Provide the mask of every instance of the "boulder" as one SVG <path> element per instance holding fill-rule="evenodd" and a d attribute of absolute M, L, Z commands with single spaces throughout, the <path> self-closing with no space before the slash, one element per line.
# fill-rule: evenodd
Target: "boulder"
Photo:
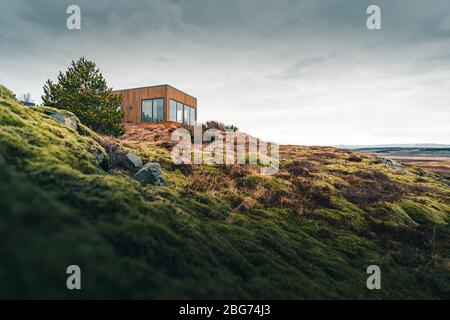
<path fill-rule="evenodd" d="M 405 166 L 398 162 L 390 158 L 378 157 L 379 162 L 384 165 L 384 166 L 389 167 L 400 173 L 406 174 L 410 175 L 411 174 L 407 168 Z"/>
<path fill-rule="evenodd" d="M 379 161 L 384 165 L 398 170 L 399 169 L 403 169 L 404 167 L 398 162 L 394 160 L 387 158 L 382 157 L 378 157 Z"/>
<path fill-rule="evenodd" d="M 93 140 L 96 140 L 105 150 L 111 162 L 112 168 L 119 168 L 129 170 L 135 172 L 142 167 L 143 164 L 141 158 L 135 153 L 131 150 L 125 148 L 118 143 L 114 141 L 105 139 L 101 139 L 95 135 Z"/>
<path fill-rule="evenodd" d="M 109 159 L 104 153 L 97 149 L 95 149 L 91 151 L 95 158 L 96 164 L 101 168 L 106 171 L 109 171 L 110 169 L 110 163 Z"/>
<path fill-rule="evenodd" d="M 52 110 L 46 110 L 45 113 L 57 121 L 72 129 L 76 131 L 78 128 L 77 122 L 77 118 L 75 115 L 67 114 L 65 113 Z"/>
<path fill-rule="evenodd" d="M 149 162 L 148 161 L 133 177 L 134 179 L 139 181 L 145 183 L 161 186 L 166 186 L 166 182 L 159 163 Z"/>
<path fill-rule="evenodd" d="M 135 170 L 140 169 L 143 165 L 141 158 L 132 151 L 130 150 L 119 149 L 115 149 L 112 158 L 110 154 L 110 156 L 112 159 L 113 166 L 130 170 Z"/>

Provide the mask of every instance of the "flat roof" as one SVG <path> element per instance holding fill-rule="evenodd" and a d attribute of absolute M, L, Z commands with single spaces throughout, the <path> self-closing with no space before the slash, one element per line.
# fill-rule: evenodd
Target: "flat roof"
<path fill-rule="evenodd" d="M 119 91 L 132 90 L 143 89 L 147 88 L 160 87 L 165 86 L 170 87 L 182 93 L 195 99 L 197 99 L 197 98 L 183 91 L 176 88 L 175 87 L 168 84 L 159 84 L 161 85 L 144 86 L 140 87 L 136 87 L 121 89 L 113 90 L 113 92 Z"/>

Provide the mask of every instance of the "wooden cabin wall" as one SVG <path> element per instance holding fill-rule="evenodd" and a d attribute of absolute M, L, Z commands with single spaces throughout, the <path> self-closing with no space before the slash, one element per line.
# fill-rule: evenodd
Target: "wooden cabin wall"
<path fill-rule="evenodd" d="M 178 90 L 168 85 L 161 85 L 163 86 L 158 86 L 120 90 L 114 92 L 123 94 L 122 110 L 124 113 L 124 122 L 141 123 L 141 100 L 148 99 L 163 98 L 165 111 L 164 114 L 164 121 L 168 121 L 169 117 L 169 109 L 170 99 L 172 99 L 195 108 L 197 108 L 197 99 Z"/>

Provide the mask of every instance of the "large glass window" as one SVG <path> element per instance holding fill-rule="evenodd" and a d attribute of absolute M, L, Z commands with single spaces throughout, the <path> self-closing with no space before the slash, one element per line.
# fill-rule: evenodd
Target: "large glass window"
<path fill-rule="evenodd" d="M 162 122 L 164 119 L 164 99 L 149 99 L 145 100 L 142 100 L 142 116 L 141 118 L 142 122 Z"/>
<path fill-rule="evenodd" d="M 176 100 L 170 100 L 170 121 L 176 121 L 176 122 L 185 124 L 190 125 L 195 125 L 196 117 L 196 111 L 195 109 L 191 107 L 175 101 Z"/>
<path fill-rule="evenodd" d="M 183 104 L 177 102 L 176 104 L 177 106 L 177 122 L 182 123 L 183 121 Z"/>
<path fill-rule="evenodd" d="M 190 125 L 195 125 L 196 119 L 196 109 L 195 109 L 191 107 L 190 110 Z"/>
<path fill-rule="evenodd" d="M 142 103 L 142 114 L 141 118 L 142 122 L 151 122 L 153 121 L 152 100 L 143 100 Z"/>
<path fill-rule="evenodd" d="M 185 105 L 184 108 L 184 117 L 183 121 L 184 119 L 183 123 L 185 124 L 189 124 L 189 117 L 190 113 L 189 111 L 190 107 Z"/>
<path fill-rule="evenodd" d="M 177 105 L 176 101 L 172 100 L 170 100 L 170 121 L 176 122 L 177 120 Z"/>
<path fill-rule="evenodd" d="M 154 114 L 153 121 L 158 122 L 162 122 L 164 119 L 164 100 L 162 99 L 154 99 L 153 102 L 153 110 Z"/>

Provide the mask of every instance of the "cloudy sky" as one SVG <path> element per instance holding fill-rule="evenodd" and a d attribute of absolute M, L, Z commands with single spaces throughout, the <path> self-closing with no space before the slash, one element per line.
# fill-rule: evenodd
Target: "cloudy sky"
<path fill-rule="evenodd" d="M 241 130 L 274 142 L 312 145 L 412 143 L 450 143 L 450 0 L 371 1 L 359 0 L 135 0 L 120 1 L 104 0 L 0 0 L 0 82 L 18 94 L 29 93 L 39 103 L 45 79 L 55 79 L 59 70 L 65 69 L 72 60 L 83 56 L 96 62 L 114 89 L 168 83 L 197 97 L 199 106 L 199 121 L 214 119 L 238 126 Z M 66 8 L 72 4 L 80 5 L 82 15 L 82 30 L 67 30 L 66 25 Z M 382 30 L 368 30 L 366 26 L 367 8 L 371 3 L 381 6 Z"/>

